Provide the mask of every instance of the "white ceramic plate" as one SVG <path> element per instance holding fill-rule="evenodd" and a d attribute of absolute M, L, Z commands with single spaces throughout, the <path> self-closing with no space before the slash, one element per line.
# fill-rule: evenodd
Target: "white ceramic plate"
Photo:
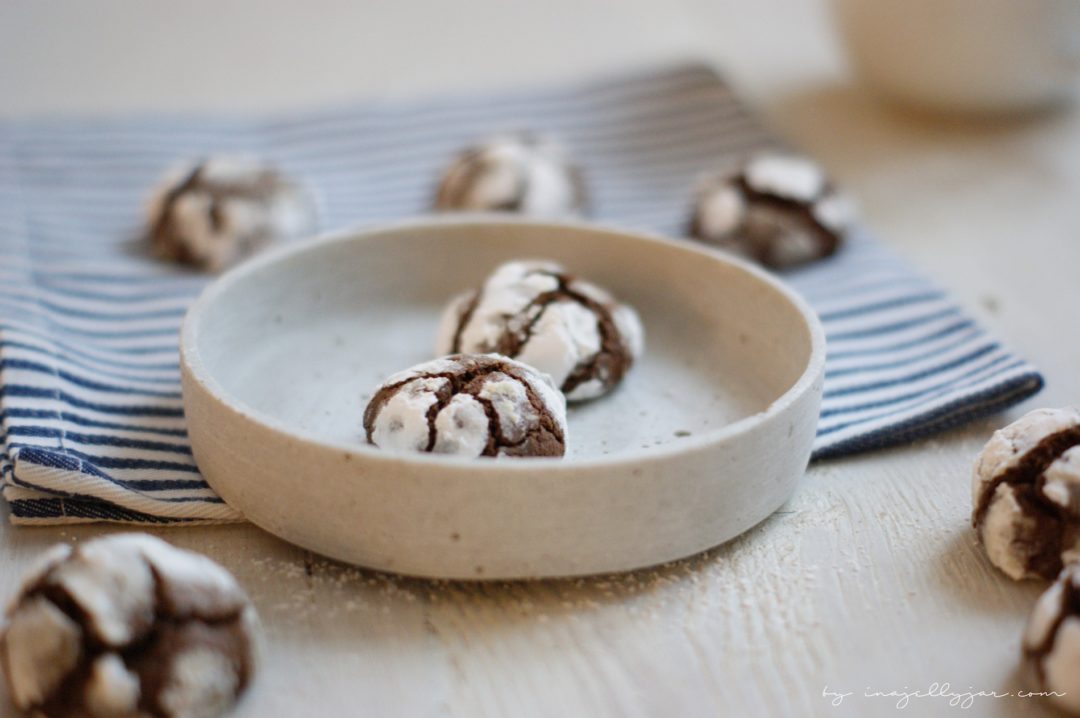
<path fill-rule="evenodd" d="M 328 237 L 263 255 L 223 276 L 205 291 L 187 314 L 180 339 L 184 400 L 195 459 L 210 485 L 251 521 L 286 540 L 340 560 L 404 574 L 471 579 L 560 576 L 629 570 L 686 556 L 726 541 L 766 518 L 789 498 L 808 461 L 818 416 L 825 354 L 823 331 L 809 307 L 778 281 L 745 263 L 681 242 L 582 224 L 547 224 L 476 216 L 422 221 Z M 363 442 L 362 411 L 376 384 L 395 371 L 431 357 L 439 311 L 451 296 L 478 283 L 499 262 L 524 257 L 556 259 L 573 272 L 607 287 L 639 310 L 646 330 L 646 354 L 612 395 L 569 410 L 569 452 L 564 459 L 470 459 L 384 452 Z"/>

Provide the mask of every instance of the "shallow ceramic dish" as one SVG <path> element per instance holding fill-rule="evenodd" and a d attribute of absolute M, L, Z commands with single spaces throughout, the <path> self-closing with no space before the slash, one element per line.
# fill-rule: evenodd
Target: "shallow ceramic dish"
<path fill-rule="evenodd" d="M 180 342 L 184 398 L 194 456 L 206 479 L 230 505 L 273 534 L 327 556 L 379 569 L 422 576 L 475 579 L 560 576 L 628 570 L 687 556 L 733 538 L 767 517 L 789 498 L 808 461 L 818 416 L 825 354 L 823 331 L 811 310 L 786 287 L 752 266 L 685 243 L 582 224 L 547 224 L 468 217 L 424 221 L 332 236 L 264 255 L 224 275 L 201 295 L 186 317 Z M 452 295 L 477 284 L 499 262 L 522 257 L 550 258 L 610 289 L 641 312 L 646 331 L 647 354 L 612 395 L 569 410 L 569 454 L 563 459 L 467 459 L 381 451 L 364 443 L 360 417 L 372 390 L 388 374 L 430 357 L 440 308 Z"/>

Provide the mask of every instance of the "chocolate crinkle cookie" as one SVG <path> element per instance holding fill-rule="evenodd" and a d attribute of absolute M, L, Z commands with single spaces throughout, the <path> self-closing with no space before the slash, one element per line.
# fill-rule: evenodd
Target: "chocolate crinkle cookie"
<path fill-rule="evenodd" d="M 1029 618 L 1023 635 L 1022 648 L 1024 661 L 1034 688 L 1047 694 L 1048 700 L 1057 707 L 1075 715 L 1080 715 L 1080 566 L 1070 565 L 1063 570 L 1056 580 L 1039 598 Z"/>
<path fill-rule="evenodd" d="M 631 307 L 616 302 L 610 294 L 596 286 L 567 274 L 560 265 L 545 261 L 514 261 L 499 266 L 479 289 L 457 296 L 445 309 L 438 331 L 436 350 L 438 354 L 492 352 L 515 358 L 547 374 L 571 401 L 595 398 L 608 392 L 620 382 L 643 351 L 643 329 L 637 314 Z"/>
<path fill-rule="evenodd" d="M 444 172 L 436 194 L 435 209 L 439 211 L 461 210 L 514 212 L 532 216 L 552 218 L 583 213 L 586 205 L 586 192 L 582 172 L 570 159 L 562 147 L 550 139 L 528 133 L 520 133 L 497 137 L 464 151 L 454 159 Z"/>
<path fill-rule="evenodd" d="M 1051 579 L 1061 571 L 1063 564 L 1080 557 L 1080 412 L 1072 408 L 1035 410 L 995 433 L 982 451 L 974 467 L 972 489 L 973 507 L 972 522 L 992 563 L 1013 579 L 1038 578 Z"/>
<path fill-rule="evenodd" d="M 155 252 L 165 259 L 196 266 L 207 271 L 219 271 L 270 244 L 303 236 L 315 230 L 315 211 L 311 196 L 274 168 L 249 158 L 235 157 L 214 157 L 191 165 L 169 175 L 154 192 L 148 206 L 148 235 Z"/>
<path fill-rule="evenodd" d="M 403 451 L 425 452 L 475 457 L 482 456 L 495 457 L 562 456 L 565 452 L 567 430 L 564 399 L 548 378 L 527 365 L 499 355 L 453 355 L 420 364 L 390 377 L 377 388 L 364 413 L 364 427 L 368 441 L 380 448 Z"/>
<path fill-rule="evenodd" d="M 9 608 L 0 643 L 0 659 L 12 699 L 19 709 L 48 717 L 115 718 L 140 716 L 208 718 L 228 712 L 249 682 L 254 666 L 255 613 L 245 594 L 226 570 L 203 556 L 177 548 L 146 534 L 122 534 L 94 540 L 73 548 L 61 544 L 52 548 L 28 577 Z"/>
<path fill-rule="evenodd" d="M 692 237 L 738 254 L 772 268 L 782 269 L 803 264 L 826 257 L 837 251 L 855 219 L 854 205 L 848 197 L 835 189 L 817 164 L 803 157 L 772 153 L 753 156 L 737 172 L 707 177 L 700 183 L 688 231 Z"/>

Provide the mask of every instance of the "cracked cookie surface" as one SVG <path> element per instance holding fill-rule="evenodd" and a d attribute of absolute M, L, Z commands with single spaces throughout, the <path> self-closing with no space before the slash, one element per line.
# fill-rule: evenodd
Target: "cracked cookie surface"
<path fill-rule="evenodd" d="M 982 451 L 973 469 L 972 488 L 972 523 L 992 563 L 1013 579 L 1037 578 L 1051 579 L 1060 572 L 1064 563 L 1080 557 L 1080 412 L 1072 408 L 1035 410 L 995 433 Z"/>
<path fill-rule="evenodd" d="M 549 375 L 570 401 L 592 399 L 607 393 L 620 382 L 643 351 L 643 328 L 635 311 L 595 285 L 568 275 L 560 265 L 545 261 L 514 261 L 499 266 L 479 289 L 457 296 L 444 310 L 436 341 L 436 354 L 495 352 L 517 359 Z"/>
<path fill-rule="evenodd" d="M 147 534 L 117 534 L 71 547 L 60 544 L 49 551 L 29 575 L 8 610 L 7 624 L 0 639 L 0 659 L 12 699 L 19 709 L 53 717 L 62 716 L 96 717 L 159 716 L 172 718 L 221 715 L 230 709 L 249 682 L 254 668 L 255 613 L 248 599 L 227 571 L 206 557 L 179 549 Z"/>
<path fill-rule="evenodd" d="M 150 200 L 148 211 L 149 239 L 156 253 L 166 259 L 196 266 L 209 271 L 219 271 L 273 242 L 299 237 L 316 229 L 314 207 L 308 195 L 274 168 L 249 158 L 233 157 L 214 157 L 194 164 L 175 173 L 161 183 Z"/>
<path fill-rule="evenodd" d="M 1074 715 L 1080 715 L 1080 673 L 1076 670 L 1080 662 L 1080 566 L 1074 564 L 1065 568 L 1054 582 L 1036 602 L 1025 628 L 1022 641 L 1022 654 L 1033 689 L 1052 693 L 1048 699 L 1057 706 Z"/>
<path fill-rule="evenodd" d="M 564 399 L 548 378 L 531 367 L 503 356 L 459 354 L 423 363 L 391 376 L 377 388 L 364 413 L 364 428 L 368 442 L 385 449 L 479 457 L 564 456 L 567 430 Z"/>
<path fill-rule="evenodd" d="M 437 211 L 457 210 L 513 212 L 539 217 L 559 217 L 584 213 L 587 200 L 582 172 L 569 158 L 564 150 L 551 139 L 529 133 L 518 133 L 494 138 L 461 152 L 445 170 L 438 188 L 434 204 Z"/>
<path fill-rule="evenodd" d="M 738 254 L 772 268 L 792 267 L 829 256 L 838 249 L 855 218 L 855 207 L 848 197 L 835 189 L 817 164 L 806 158 L 772 153 L 751 157 L 738 172 L 705 178 L 700 184 L 690 222 L 689 233 L 692 237 Z"/>

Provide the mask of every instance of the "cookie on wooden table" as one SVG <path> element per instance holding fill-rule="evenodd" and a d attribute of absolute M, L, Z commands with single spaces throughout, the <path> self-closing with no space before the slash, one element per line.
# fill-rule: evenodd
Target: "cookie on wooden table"
<path fill-rule="evenodd" d="M 617 386 L 643 352 L 644 344 L 642 324 L 632 308 L 615 300 L 608 292 L 593 284 L 568 274 L 563 267 L 553 262 L 531 260 L 509 262 L 494 269 L 481 287 L 456 297 L 445 309 L 437 333 L 436 354 L 496 352 L 524 362 L 549 375 L 570 401 L 593 399 L 607 393 Z"/>
<path fill-rule="evenodd" d="M 97 718 L 147 715 L 173 718 L 220 715 L 230 710 L 254 674 L 256 616 L 246 595 L 227 570 L 202 555 L 179 549 L 147 534 L 117 534 L 71 547 L 61 544 L 51 549 L 31 572 L 9 608 L 0 643 L 0 657 L 11 698 L 19 709 L 53 718 L 69 716 Z"/>
<path fill-rule="evenodd" d="M 1080 557 L 1080 412 L 1072 408 L 1035 410 L 995 433 L 980 454 L 974 466 L 972 482 L 972 522 L 991 562 L 1012 579 L 1038 578 L 1053 579 L 1061 570 L 1064 563 Z"/>
<path fill-rule="evenodd" d="M 1029 617 L 1023 636 L 1022 645 L 1023 658 L 1034 690 L 1052 693 L 1047 699 L 1057 707 L 1075 715 L 1080 715 L 1080 566 L 1073 564 L 1064 569 L 1053 584 L 1042 594 Z"/>

